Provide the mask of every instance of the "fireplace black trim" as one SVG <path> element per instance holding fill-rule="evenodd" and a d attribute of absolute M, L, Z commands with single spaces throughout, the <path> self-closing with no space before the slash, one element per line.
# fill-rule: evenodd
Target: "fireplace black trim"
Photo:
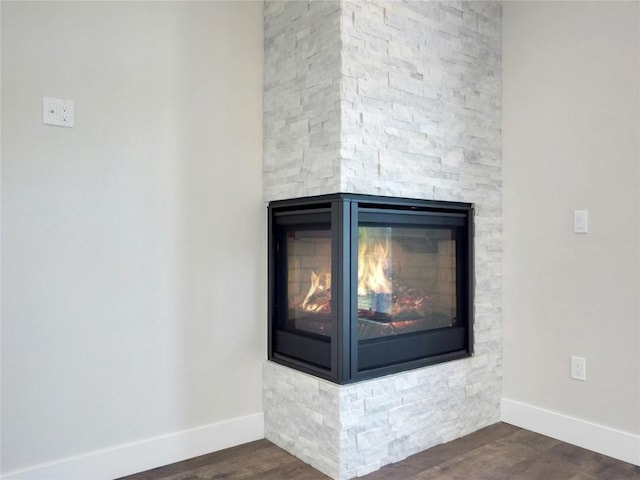
<path fill-rule="evenodd" d="M 348 383 L 471 356 L 473 352 L 473 204 L 435 201 L 341 193 L 270 202 L 269 207 L 269 251 L 268 308 L 269 316 L 268 339 L 268 359 L 340 384 Z M 375 350 L 383 340 L 369 340 L 357 341 L 357 292 L 350 287 L 357 284 L 357 262 L 352 261 L 353 252 L 357 252 L 358 226 L 361 219 L 369 223 L 411 224 L 449 226 L 462 229 L 466 234 L 456 238 L 458 276 L 457 289 L 458 320 L 456 326 L 393 337 L 384 337 L 386 360 L 380 361 Z M 276 329 L 275 325 L 280 317 L 279 310 L 285 302 L 275 283 L 276 269 L 283 266 L 277 264 L 275 247 L 284 243 L 276 238 L 277 225 L 307 225 L 313 218 L 323 223 L 330 222 L 331 234 L 332 315 L 330 338 L 303 332 L 292 333 Z M 429 357 L 420 356 L 420 351 L 424 351 L 425 345 L 429 346 Z"/>

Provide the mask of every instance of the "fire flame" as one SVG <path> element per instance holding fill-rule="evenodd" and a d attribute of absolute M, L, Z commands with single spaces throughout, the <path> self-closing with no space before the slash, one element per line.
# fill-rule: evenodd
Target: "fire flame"
<path fill-rule="evenodd" d="M 364 241 L 360 243 L 358 251 L 358 296 L 366 296 L 371 293 L 378 294 L 392 294 L 392 281 L 388 276 L 390 247 L 389 240 Z M 331 273 L 320 275 L 312 271 L 310 277 L 310 287 L 302 303 L 302 309 L 308 312 L 319 313 L 327 313 L 331 311 Z"/>
<path fill-rule="evenodd" d="M 386 273 L 388 266 L 389 241 L 385 239 L 384 243 L 379 240 L 372 245 L 362 244 L 359 246 L 358 259 L 358 296 L 365 296 L 369 291 L 378 294 L 392 292 L 392 284 Z"/>
<path fill-rule="evenodd" d="M 313 271 L 311 273 L 311 286 L 302 304 L 303 309 L 310 312 L 320 312 L 330 307 L 331 274 L 327 272 L 324 276 L 324 283 L 321 282 L 321 277 Z"/>

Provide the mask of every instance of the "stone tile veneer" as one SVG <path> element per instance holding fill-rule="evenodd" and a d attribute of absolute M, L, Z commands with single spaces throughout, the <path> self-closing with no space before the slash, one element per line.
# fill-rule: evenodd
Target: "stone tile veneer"
<path fill-rule="evenodd" d="M 265 2 L 264 41 L 264 189 L 267 200 L 293 198 L 339 191 L 340 145 L 340 44 L 341 3 L 333 1 Z"/>
<path fill-rule="evenodd" d="M 500 390 L 493 379 L 487 382 L 487 372 L 499 369 L 497 364 L 489 365 L 486 357 L 475 357 L 468 361 L 458 361 L 410 371 L 349 385 L 340 386 L 271 362 L 265 362 L 264 383 L 265 437 L 334 479 L 348 479 L 366 474 L 436 445 L 458 438 L 499 420 L 498 401 Z M 469 372 L 477 372 L 480 377 L 469 383 Z"/>
<path fill-rule="evenodd" d="M 502 214 L 501 209 L 501 2 L 355 1 L 267 2 L 265 6 L 264 176 L 266 200 L 342 192 L 470 202 L 475 203 L 475 357 L 345 386 L 339 386 L 269 362 L 265 362 L 265 437 L 337 480 L 361 475 L 442 442 L 448 441 L 498 421 L 502 374 L 501 303 Z"/>

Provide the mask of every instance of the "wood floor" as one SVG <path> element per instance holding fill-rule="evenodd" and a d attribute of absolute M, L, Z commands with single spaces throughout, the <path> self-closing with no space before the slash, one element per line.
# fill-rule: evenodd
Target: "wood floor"
<path fill-rule="evenodd" d="M 605 480 L 619 480 L 640 479 L 640 468 L 605 456 L 503 423 L 499 423 L 447 444 L 440 445 L 360 478 L 367 480 Z M 260 480 L 325 480 L 329 478 L 266 440 L 261 440 L 153 470 L 126 477 L 121 480 L 226 480 L 237 479 Z"/>

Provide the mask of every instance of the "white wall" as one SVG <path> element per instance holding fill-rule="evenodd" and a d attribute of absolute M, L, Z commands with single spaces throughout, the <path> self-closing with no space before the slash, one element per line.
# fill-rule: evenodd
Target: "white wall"
<path fill-rule="evenodd" d="M 640 149 L 639 2 L 504 2 L 503 33 L 504 293 L 504 398 L 627 433 L 640 435 Z M 587 382 L 572 380 L 569 374 L 570 355 L 584 356 L 587 361 Z M 589 210 L 589 234 L 572 234 L 573 209 Z M 640 462 L 640 441 L 635 459 Z"/>
<path fill-rule="evenodd" d="M 254 414 L 261 420 L 262 361 L 265 355 L 266 238 L 261 174 L 262 154 L 262 70 L 263 4 L 259 2 L 2 2 L 2 472 L 6 473 L 73 456 L 195 428 Z M 41 125 L 41 100 L 44 95 L 75 100 L 75 129 Z M 95 463 L 95 477 L 110 476 Z"/>

